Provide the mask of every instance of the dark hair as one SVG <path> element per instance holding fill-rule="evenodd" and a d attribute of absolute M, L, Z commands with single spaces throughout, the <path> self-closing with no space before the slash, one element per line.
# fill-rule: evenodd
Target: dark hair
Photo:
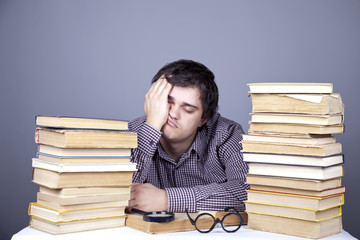
<path fill-rule="evenodd" d="M 190 60 L 186 60 L 183 59 L 173 62 L 167 64 L 159 70 L 157 74 L 152 78 L 152 83 L 156 82 L 163 74 L 166 77 L 167 81 L 175 86 L 186 87 L 197 87 L 200 92 L 200 97 L 203 109 L 203 118 L 210 118 L 217 112 L 218 108 L 218 97 L 219 99 L 218 89 L 214 79 L 214 74 L 204 65 L 200 63 Z"/>

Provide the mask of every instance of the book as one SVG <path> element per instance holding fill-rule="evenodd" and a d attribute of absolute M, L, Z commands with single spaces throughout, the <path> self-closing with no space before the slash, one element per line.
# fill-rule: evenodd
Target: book
<path fill-rule="evenodd" d="M 260 142 L 250 141 L 246 141 L 242 140 L 241 143 L 243 148 L 242 151 L 245 152 L 266 153 L 283 154 L 288 154 L 290 153 L 294 155 L 316 156 L 320 156 L 324 157 L 342 153 L 342 147 L 341 143 L 334 143 L 318 145 L 302 145 L 296 144 L 280 143 Z"/>
<path fill-rule="evenodd" d="M 74 157 L 68 156 L 58 156 L 46 154 L 38 152 L 36 156 L 37 159 L 58 164 L 62 164 L 75 163 L 79 164 L 84 163 L 129 163 L 131 159 L 131 156 L 126 156 L 110 157 L 104 156 L 106 157 L 96 156 L 92 157 L 84 156 L 86 157 L 76 156 L 72 156 Z"/>
<path fill-rule="evenodd" d="M 45 116 L 39 115 L 35 117 L 35 122 L 37 126 L 47 127 L 62 128 L 90 129 L 97 129 L 118 130 L 128 130 L 128 121 L 123 120 L 107 119 L 92 118 L 84 117 L 59 116 Z"/>
<path fill-rule="evenodd" d="M 287 188 L 320 191 L 327 189 L 336 188 L 341 186 L 342 184 L 341 178 L 336 178 L 325 180 L 303 179 L 297 178 L 277 177 L 265 175 L 247 175 L 247 183 L 251 185 L 255 185 L 270 186 Z"/>
<path fill-rule="evenodd" d="M 105 162 L 99 163 L 56 163 L 49 161 L 43 160 L 36 158 L 32 158 L 32 168 L 39 168 L 57 172 L 61 173 L 64 172 L 115 172 L 119 171 L 123 172 L 127 171 L 136 172 L 136 163 L 126 162 L 117 162 L 107 163 Z"/>
<path fill-rule="evenodd" d="M 76 161 L 78 161 L 78 158 L 108 158 L 112 157 L 114 158 L 127 157 L 131 156 L 131 148 L 63 148 L 51 146 L 50 145 L 38 144 L 38 154 L 46 155 L 61 158 L 62 161 L 67 161 L 66 158 L 75 158 Z"/>
<path fill-rule="evenodd" d="M 331 83 L 308 83 L 300 82 L 302 83 L 296 82 L 267 82 L 265 83 L 251 83 L 247 84 L 250 90 L 250 93 L 332 93 L 333 91 L 333 84 Z"/>
<path fill-rule="evenodd" d="M 310 196 L 304 195 L 285 193 L 256 190 L 252 190 L 250 189 L 245 191 L 247 191 L 248 197 L 247 201 L 255 203 L 262 203 L 271 205 L 291 207 L 298 208 L 316 210 L 322 210 L 342 205 L 344 204 L 344 194 L 339 194 L 321 197 Z"/>
<path fill-rule="evenodd" d="M 311 166 L 286 165 L 269 163 L 263 164 L 265 163 L 248 163 L 249 169 L 248 174 L 257 175 L 265 175 L 282 177 L 286 177 L 308 179 L 324 180 L 328 179 L 342 177 L 343 175 L 343 168 L 342 164 L 338 165 L 325 167 Z"/>
<path fill-rule="evenodd" d="M 243 134 L 242 136 L 244 141 L 266 142 L 273 143 L 285 143 L 289 144 L 310 145 L 318 145 L 334 143 L 336 142 L 335 136 L 327 135 L 300 134 L 282 133 L 274 133 L 253 131 L 249 134 Z"/>
<path fill-rule="evenodd" d="M 46 187 L 40 186 L 39 191 L 37 194 L 37 203 L 45 206 L 59 210 L 81 209 L 96 208 L 106 207 L 127 206 L 130 198 L 130 193 L 131 187 L 94 187 L 74 188 L 52 189 Z"/>
<path fill-rule="evenodd" d="M 61 211 L 76 210 L 86 209 L 105 208 L 115 207 L 124 206 L 124 207 L 128 206 L 128 200 L 123 200 L 104 202 L 84 203 L 80 204 L 62 205 L 60 203 L 53 201 L 49 201 L 38 199 L 37 198 L 37 203 L 43 206 Z"/>
<path fill-rule="evenodd" d="M 312 114 L 344 114 L 344 105 L 341 98 L 340 94 L 251 94 L 252 106 L 252 112 L 262 112 L 283 113 L 287 113 Z"/>
<path fill-rule="evenodd" d="M 56 235 L 61 234 L 72 233 L 76 232 L 92 230 L 119 227 L 123 227 L 125 224 L 125 215 L 117 217 L 103 218 L 87 220 L 76 221 L 66 222 L 57 222 L 59 223 L 47 221 L 43 219 L 32 216 L 30 220 L 30 227 L 39 230 L 52 234 Z"/>
<path fill-rule="evenodd" d="M 131 189 L 131 187 L 87 187 L 73 188 L 51 189 L 43 186 L 39 186 L 39 192 L 54 195 L 54 196 L 67 198 L 94 195 L 98 195 L 117 194 L 129 194 Z"/>
<path fill-rule="evenodd" d="M 345 193 L 345 186 L 335 187 L 336 188 L 331 188 L 320 190 L 297 189 L 291 188 L 272 186 L 268 186 L 252 184 L 250 189 L 253 190 L 257 191 L 261 191 L 283 193 L 287 193 L 291 194 L 307 196 L 318 197 L 324 197 L 328 196 L 341 194 Z"/>
<path fill-rule="evenodd" d="M 249 130 L 252 131 L 274 132 L 277 133 L 297 133 L 304 134 L 302 133 L 309 134 L 332 134 L 343 133 L 344 131 L 344 126 L 343 124 L 331 125 L 319 125 L 301 124 L 279 123 L 260 123 L 250 122 L 250 126 Z"/>
<path fill-rule="evenodd" d="M 135 132 L 123 131 L 119 130 L 119 131 L 91 130 L 63 129 L 37 128 L 35 135 L 35 142 L 41 144 L 49 145 L 57 147 L 68 148 L 137 148 L 137 135 Z"/>
<path fill-rule="evenodd" d="M 316 166 L 324 167 L 335 165 L 343 163 L 343 154 L 332 155 L 323 157 L 319 156 L 292 155 L 288 154 L 276 154 L 268 153 L 246 152 L 242 152 L 243 160 L 244 162 L 265 163 L 283 164 L 292 165 Z"/>
<path fill-rule="evenodd" d="M 125 200 L 129 200 L 130 198 L 130 191 L 129 193 L 117 194 L 108 194 L 96 195 L 94 194 L 81 196 L 71 197 L 61 197 L 47 193 L 42 192 L 38 192 L 37 195 L 37 202 L 39 203 L 40 201 L 57 203 L 59 206 L 64 205 L 89 204 L 88 203 L 110 202 L 120 201 Z"/>
<path fill-rule="evenodd" d="M 87 209 L 65 210 L 58 210 L 47 207 L 34 202 L 29 204 L 29 210 L 28 214 L 48 221 L 55 222 L 66 222 L 84 220 L 111 217 L 120 217 L 125 215 L 125 206 L 114 207 L 102 208 Z"/>
<path fill-rule="evenodd" d="M 285 113 L 250 113 L 251 122 L 266 123 L 287 123 L 300 124 L 323 125 L 334 125 L 343 123 L 343 114 L 338 114 L 328 115 L 330 114 L 322 115 L 299 114 Z"/>
<path fill-rule="evenodd" d="M 316 239 L 321 238 L 332 235 L 338 233 L 342 231 L 342 218 L 341 216 L 317 222 L 318 221 L 308 221 L 299 219 L 289 218 L 284 217 L 261 214 L 248 213 L 249 220 L 247 228 L 255 230 L 265 231 L 269 232 L 301 237 L 306 238 Z"/>
<path fill-rule="evenodd" d="M 33 168 L 33 183 L 50 188 L 58 189 L 62 188 L 85 187 L 124 187 L 132 185 L 132 177 L 133 173 L 132 171 L 118 172 L 67 172 L 61 173 L 39 168 Z"/>
<path fill-rule="evenodd" d="M 341 206 L 338 206 L 322 210 L 312 210 L 299 208 L 279 206 L 260 203 L 254 203 L 249 201 L 245 201 L 246 207 L 246 212 L 249 213 L 264 214 L 266 215 L 279 216 L 299 219 L 319 222 L 328 219 L 340 216 L 342 215 L 342 211 Z"/>
<path fill-rule="evenodd" d="M 136 229 L 146 233 L 155 234 L 167 233 L 178 232 L 191 231 L 196 230 L 187 217 L 186 213 L 175 213 L 175 220 L 170 222 L 161 223 L 153 222 L 148 222 L 143 220 L 143 216 L 139 214 L 134 214 L 132 213 L 127 215 L 126 224 L 124 224 L 128 227 Z M 209 225 L 214 221 L 210 216 L 208 217 L 200 218 L 197 223 L 198 229 L 207 229 Z M 225 214 L 222 212 L 206 211 L 211 214 L 216 218 L 222 219 Z M 246 225 L 248 220 L 246 212 L 240 212 L 240 213 Z M 203 212 L 197 213 L 188 213 L 194 219 Z M 238 220 L 230 223 L 231 224 L 239 224 Z"/>

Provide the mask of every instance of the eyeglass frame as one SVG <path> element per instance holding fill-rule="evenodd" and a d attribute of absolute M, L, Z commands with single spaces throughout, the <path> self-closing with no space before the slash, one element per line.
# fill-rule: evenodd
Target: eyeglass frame
<path fill-rule="evenodd" d="M 212 214 L 208 213 L 202 213 L 195 218 L 195 220 L 193 220 L 189 214 L 188 209 L 186 209 L 186 213 L 188 217 L 189 220 L 194 227 L 195 225 L 196 230 L 201 233 L 208 233 L 212 231 L 218 223 L 221 223 L 221 226 L 225 232 L 229 233 L 233 233 L 237 231 L 241 228 L 241 225 L 244 225 L 244 222 L 239 212 L 233 207 L 228 207 L 226 208 L 225 208 L 224 212 L 228 212 L 230 210 L 235 210 L 234 212 L 230 212 L 224 215 L 221 220 L 219 218 L 215 218 Z M 223 222 L 224 219 L 230 215 L 235 215 L 240 218 L 240 223 L 235 230 L 228 230 L 224 227 Z M 207 230 L 198 229 L 197 225 L 196 227 L 196 221 L 202 216 L 206 216 L 204 215 L 208 215 L 212 217 L 213 221 L 213 225 Z"/>

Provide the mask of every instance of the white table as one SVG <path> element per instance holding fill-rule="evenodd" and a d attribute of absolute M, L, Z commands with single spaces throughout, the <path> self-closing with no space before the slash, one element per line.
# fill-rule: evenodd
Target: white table
<path fill-rule="evenodd" d="M 226 238 L 227 240 L 232 239 L 257 239 L 262 240 L 266 239 L 283 240 L 300 240 L 304 238 L 290 236 L 246 229 L 246 227 L 241 227 L 241 229 L 234 233 L 227 233 L 222 230 L 222 228 L 216 228 L 211 233 L 203 234 L 196 231 L 183 232 L 179 233 L 159 234 L 152 235 L 128 227 L 124 227 L 100 230 L 96 230 L 76 233 L 57 235 L 53 235 L 40 231 L 34 229 L 30 227 L 26 227 L 14 235 L 11 240 L 79 240 L 83 239 L 90 240 L 117 240 L 121 239 L 126 240 L 132 240 L 139 239 L 143 240 L 150 239 L 164 239 L 168 240 L 179 239 L 195 240 L 208 239 L 217 239 Z M 343 232 L 321 239 L 322 240 L 352 240 L 357 238 L 352 237 L 347 231 L 341 231 Z"/>

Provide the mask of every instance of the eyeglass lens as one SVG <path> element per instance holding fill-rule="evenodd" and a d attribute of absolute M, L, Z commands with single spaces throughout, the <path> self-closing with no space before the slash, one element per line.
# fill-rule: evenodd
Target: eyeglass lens
<path fill-rule="evenodd" d="M 239 215 L 235 213 L 229 213 L 225 215 L 224 216 L 221 220 L 215 220 L 215 219 L 211 214 L 205 213 L 204 214 L 200 214 L 195 220 L 195 225 L 196 229 L 200 232 L 205 233 L 209 232 L 213 230 L 217 223 L 221 223 L 222 228 L 227 232 L 234 232 L 238 230 L 241 226 L 241 223 Z"/>
<path fill-rule="evenodd" d="M 241 223 L 239 215 L 234 213 L 229 213 L 225 215 L 222 220 L 222 226 L 225 231 L 230 232 L 234 232 L 238 230 L 241 226 Z"/>

